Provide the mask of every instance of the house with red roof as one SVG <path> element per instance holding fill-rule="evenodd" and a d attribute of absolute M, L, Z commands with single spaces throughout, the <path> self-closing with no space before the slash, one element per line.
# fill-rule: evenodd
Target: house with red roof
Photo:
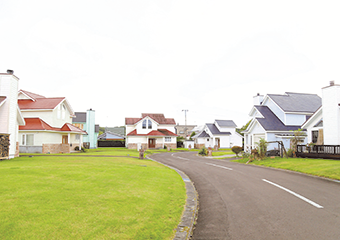
<path fill-rule="evenodd" d="M 175 129 L 176 121 L 172 118 L 165 118 L 164 114 L 142 113 L 142 118 L 125 118 L 126 134 L 126 147 L 130 149 L 137 149 L 164 148 L 164 147 L 177 148 Z"/>
<path fill-rule="evenodd" d="M 65 97 L 50 98 L 37 94 L 23 90 L 18 91 L 18 105 L 25 120 L 26 124 L 19 127 L 20 152 L 35 153 L 68 153 L 74 150 L 75 147 L 82 146 L 83 136 L 88 133 L 73 125 L 72 124 L 72 119 L 75 115 L 70 104 Z"/>
<path fill-rule="evenodd" d="M 15 76 L 13 70 L 7 70 L 7 73 L 0 73 L 0 159 L 13 158 L 19 156 L 19 140 L 18 127 L 25 124 L 24 120 L 18 107 L 17 99 L 18 95 L 17 94 L 18 90 L 19 78 Z"/>

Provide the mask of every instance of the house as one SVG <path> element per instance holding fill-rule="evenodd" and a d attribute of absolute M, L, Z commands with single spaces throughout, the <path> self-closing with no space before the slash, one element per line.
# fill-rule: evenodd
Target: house
<path fill-rule="evenodd" d="M 219 148 L 230 148 L 233 146 L 242 146 L 242 138 L 243 138 L 240 134 L 236 132 L 236 124 L 231 120 L 215 120 L 214 123 L 209 123 L 205 124 L 201 132 L 192 137 L 195 139 L 195 148 L 209 147 L 214 148 L 215 146 Z"/>
<path fill-rule="evenodd" d="M 72 118 L 75 116 L 70 104 L 65 97 L 48 98 L 41 95 L 22 90 L 18 91 L 18 104 L 26 123 L 25 126 L 20 126 L 19 128 L 20 152 L 35 153 L 69 153 L 77 146 L 82 146 L 83 139 L 83 135 L 87 134 L 86 132 L 73 125 L 72 124 Z"/>
<path fill-rule="evenodd" d="M 301 129 L 303 123 L 314 114 L 314 113 L 321 105 L 321 98 L 315 94 L 297 93 L 287 92 L 283 95 L 273 94 L 268 94 L 265 96 L 258 94 L 254 98 L 254 105 L 249 114 L 252 119 L 246 130 L 244 132 L 244 147 L 246 152 L 256 147 L 256 143 L 262 138 L 269 142 L 278 141 L 282 141 L 286 149 L 290 148 L 290 141 L 293 137 L 295 130 Z M 278 146 L 277 144 L 268 144 L 268 150 L 271 150 Z M 300 139 L 301 143 L 306 142 L 305 136 Z"/>
<path fill-rule="evenodd" d="M 192 130 L 197 126 L 195 125 L 181 125 L 177 124 L 175 127 L 176 132 L 175 133 L 180 136 L 186 139 L 186 138 L 190 137 L 191 131 Z"/>
<path fill-rule="evenodd" d="M 25 122 L 18 107 L 17 98 L 18 100 L 18 94 L 17 96 L 19 78 L 15 77 L 13 70 L 7 70 L 7 73 L 0 73 L 0 159 L 13 158 L 19 156 L 19 138 L 18 127 L 25 124 Z"/>
<path fill-rule="evenodd" d="M 83 143 L 86 148 L 97 148 L 97 140 L 99 132 L 99 125 L 95 125 L 95 111 L 91 109 L 90 109 L 85 112 L 75 112 L 75 116 L 72 120 L 72 124 L 88 133 L 87 134 L 83 136 Z"/>
<path fill-rule="evenodd" d="M 167 147 L 176 148 L 176 140 L 175 127 L 176 123 L 173 118 L 165 118 L 164 114 L 143 113 L 141 118 L 125 118 L 126 133 L 126 141 L 125 146 L 130 149 L 137 149 L 162 148 Z"/>
<path fill-rule="evenodd" d="M 340 85 L 335 84 L 334 81 L 331 81 L 329 86 L 322 88 L 322 105 L 315 112 L 302 126 L 303 129 L 306 129 L 308 138 L 307 143 L 313 143 L 317 145 L 340 145 L 340 89 Z"/>

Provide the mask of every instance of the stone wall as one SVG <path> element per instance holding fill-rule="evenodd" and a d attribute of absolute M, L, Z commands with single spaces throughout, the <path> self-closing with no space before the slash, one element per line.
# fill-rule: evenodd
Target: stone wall
<path fill-rule="evenodd" d="M 70 148 L 69 144 L 43 144 L 42 153 L 70 153 L 71 148 Z"/>
<path fill-rule="evenodd" d="M 205 145 L 204 143 L 202 144 L 195 143 L 194 146 L 195 149 L 200 149 L 206 146 Z"/>

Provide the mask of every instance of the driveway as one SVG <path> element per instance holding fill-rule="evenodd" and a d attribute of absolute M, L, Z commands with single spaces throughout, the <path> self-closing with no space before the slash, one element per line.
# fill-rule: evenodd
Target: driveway
<path fill-rule="evenodd" d="M 170 153 L 154 154 L 152 158 L 167 165 L 172 166 L 186 173 L 193 182 L 199 195 L 199 205 L 198 218 L 193 235 L 193 239 L 306 239 L 340 239 L 340 183 L 302 174 L 234 163 L 227 160 L 218 160 L 199 157 L 192 153 Z"/>

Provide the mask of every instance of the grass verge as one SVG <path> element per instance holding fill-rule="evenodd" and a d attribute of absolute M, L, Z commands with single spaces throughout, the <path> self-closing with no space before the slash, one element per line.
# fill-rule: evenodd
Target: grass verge
<path fill-rule="evenodd" d="M 318 159 L 296 158 L 280 158 L 269 158 L 259 161 L 256 160 L 250 163 L 250 164 L 263 166 L 277 168 L 290 170 L 317 176 L 340 180 L 340 161 L 336 160 Z M 238 160 L 233 160 L 234 162 L 245 163 L 249 160 L 247 159 L 242 159 Z"/>
<path fill-rule="evenodd" d="M 0 172 L 1 180 L 0 191 L 1 195 L 0 216 L 0 236 L 4 239 L 172 239 L 174 235 L 174 230 L 179 223 L 185 202 L 185 186 L 181 178 L 176 172 L 153 161 L 128 158 L 86 157 L 76 156 L 72 157 L 54 156 L 42 157 L 22 157 L 0 162 Z"/>

